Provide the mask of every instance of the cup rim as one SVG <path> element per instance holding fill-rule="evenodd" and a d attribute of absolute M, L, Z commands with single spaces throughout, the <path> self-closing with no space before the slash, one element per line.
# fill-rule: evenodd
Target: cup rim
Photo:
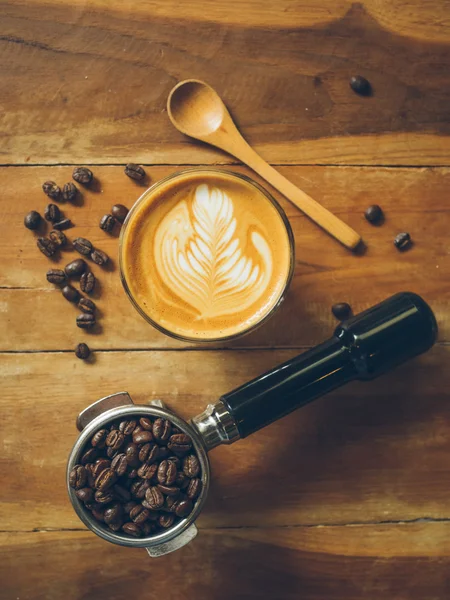
<path fill-rule="evenodd" d="M 283 209 L 276 199 L 264 188 L 249 176 L 224 169 L 212 167 L 193 167 L 170 174 L 156 182 L 144 191 L 131 207 L 121 228 L 119 239 L 119 269 L 122 285 L 129 300 L 140 315 L 156 329 L 168 336 L 181 341 L 202 344 L 211 344 L 238 339 L 256 330 L 269 320 L 283 303 L 293 278 L 295 266 L 295 241 L 290 223 Z M 171 179 L 176 179 L 189 173 L 212 173 L 221 174 L 243 180 L 257 189 L 276 209 L 284 225 L 288 239 L 290 259 L 289 269 L 283 289 L 277 301 L 270 310 L 261 320 L 239 332 L 225 336 L 210 338 L 192 337 L 176 333 L 164 327 L 149 316 L 140 306 L 135 299 L 129 287 L 124 273 L 123 252 L 125 233 L 133 214 L 137 208 L 147 197 L 152 192 Z"/>
<path fill-rule="evenodd" d="M 116 407 L 106 411 L 93 419 L 80 433 L 70 453 L 66 470 L 66 485 L 71 503 L 80 520 L 94 533 L 105 540 L 118 545 L 132 547 L 154 547 L 169 542 L 185 531 L 194 523 L 201 511 L 207 498 L 210 482 L 210 466 L 207 451 L 199 434 L 192 425 L 168 409 L 152 406 L 137 404 L 133 406 Z M 164 418 L 170 421 L 190 436 L 201 465 L 201 472 L 202 490 L 194 505 L 192 512 L 186 517 L 180 520 L 175 526 L 155 535 L 139 538 L 135 538 L 110 530 L 104 525 L 95 520 L 76 495 L 74 490 L 69 483 L 69 475 L 74 466 L 79 463 L 82 451 L 91 436 L 101 427 L 117 419 L 139 414 L 144 415 L 150 415 Z"/>

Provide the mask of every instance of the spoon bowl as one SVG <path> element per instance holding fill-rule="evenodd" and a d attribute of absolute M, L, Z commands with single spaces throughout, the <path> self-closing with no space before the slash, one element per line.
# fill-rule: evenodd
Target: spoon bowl
<path fill-rule="evenodd" d="M 217 131 L 220 127 L 223 121 L 226 109 L 222 101 L 213 88 L 203 82 L 194 79 L 181 82 L 172 89 L 169 96 L 167 105 L 169 117 L 177 129 L 186 135 L 199 139 L 201 139 Z"/>

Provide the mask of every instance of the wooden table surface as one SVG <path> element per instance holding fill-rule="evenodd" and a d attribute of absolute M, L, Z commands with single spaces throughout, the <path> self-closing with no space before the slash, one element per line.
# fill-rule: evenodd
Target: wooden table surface
<path fill-rule="evenodd" d="M 0 0 L 0 314 L 1 387 L 0 592 L 1 600 L 81 600 L 147 598 L 174 600 L 280 599 L 325 600 L 448 600 L 450 593 L 450 241 L 450 0 L 397 0 L 209 1 L 141 0 Z M 205 349 L 172 341 L 146 324 L 133 309 L 121 288 L 116 260 L 109 270 L 94 269 L 102 285 L 95 298 L 100 310 L 100 328 L 90 335 L 75 327 L 75 310 L 44 277 L 50 262 L 36 250 L 35 234 L 23 228 L 23 215 L 48 203 L 40 187 L 45 180 L 70 181 L 73 165 L 91 165 L 97 181 L 76 204 L 62 207 L 76 225 L 69 236 L 83 235 L 116 258 L 118 239 L 99 230 L 98 219 L 117 201 L 130 206 L 144 189 L 123 175 L 123 165 L 130 161 L 144 164 L 152 182 L 186 165 L 223 164 L 241 172 L 250 172 L 222 153 L 182 137 L 170 124 L 164 107 L 170 88 L 181 78 L 204 78 L 220 92 L 248 141 L 280 171 L 361 233 L 368 247 L 364 255 L 349 254 L 276 193 L 293 226 L 297 254 L 294 280 L 285 305 L 267 325 L 236 343 Z M 70 506 L 65 489 L 65 463 L 76 437 L 75 416 L 97 398 L 126 388 L 138 403 L 160 397 L 183 417 L 193 416 L 222 393 L 328 337 L 336 324 L 329 310 L 335 301 L 349 301 L 356 313 L 402 289 L 420 293 L 433 307 L 440 327 L 438 344 L 429 353 L 370 384 L 356 383 L 327 396 L 234 446 L 212 451 L 213 484 L 196 541 L 177 553 L 155 561 L 143 551 L 111 546 L 86 530 Z M 357 97 L 348 87 L 349 76 L 359 73 L 369 78 L 375 91 L 372 98 Z M 364 209 L 375 202 L 385 209 L 386 223 L 374 228 L 363 219 Z M 399 231 L 410 231 L 415 245 L 406 253 L 397 253 L 391 242 Z M 75 359 L 73 347 L 85 339 L 95 351 L 92 363 Z M 67 251 L 58 263 L 62 265 L 76 255 Z"/>

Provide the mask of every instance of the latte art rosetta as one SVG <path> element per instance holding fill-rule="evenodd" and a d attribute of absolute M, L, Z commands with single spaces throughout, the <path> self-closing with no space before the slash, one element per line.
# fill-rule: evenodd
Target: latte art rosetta
<path fill-rule="evenodd" d="M 155 234 L 153 251 L 156 267 L 161 278 L 174 294 L 194 310 L 198 319 L 205 319 L 234 314 L 247 309 L 265 293 L 272 277 L 273 267 L 272 251 L 266 239 L 254 228 L 238 235 L 233 203 L 229 195 L 217 187 L 201 184 L 196 188 L 190 207 L 186 200 L 179 201 L 162 219 Z"/>

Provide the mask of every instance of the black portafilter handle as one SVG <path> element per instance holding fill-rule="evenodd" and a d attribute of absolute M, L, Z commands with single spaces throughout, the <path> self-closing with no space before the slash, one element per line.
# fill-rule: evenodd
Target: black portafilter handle
<path fill-rule="evenodd" d="M 235 420 L 241 439 L 334 389 L 352 380 L 370 380 L 400 364 L 430 349 L 436 340 L 437 326 L 433 312 L 424 300 L 414 293 L 404 292 L 395 295 L 340 324 L 330 339 L 282 364 L 220 398 Z"/>

